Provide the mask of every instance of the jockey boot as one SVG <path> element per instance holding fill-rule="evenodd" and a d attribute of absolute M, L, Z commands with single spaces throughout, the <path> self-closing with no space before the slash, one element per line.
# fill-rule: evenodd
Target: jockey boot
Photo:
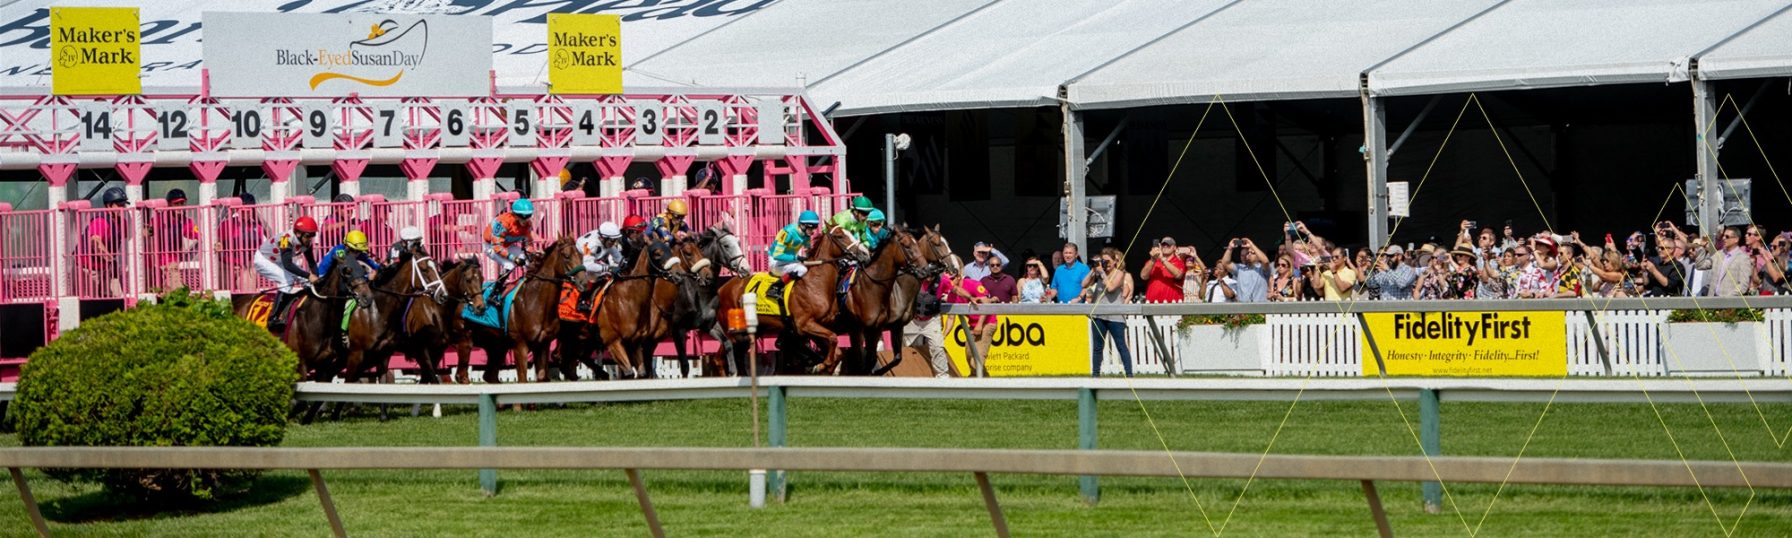
<path fill-rule="evenodd" d="M 503 300 L 508 282 L 509 275 L 507 271 L 498 275 L 491 289 L 490 295 L 486 296 L 486 308 L 496 308 L 500 306 Z"/>
<path fill-rule="evenodd" d="M 273 304 L 265 327 L 272 333 L 279 334 L 284 332 L 286 323 L 284 310 L 292 300 L 295 295 L 276 290 L 274 294 Z"/>
<path fill-rule="evenodd" d="M 576 308 L 578 312 L 584 313 L 590 311 L 592 304 L 592 300 L 599 286 L 595 281 L 579 292 L 579 297 Z"/>

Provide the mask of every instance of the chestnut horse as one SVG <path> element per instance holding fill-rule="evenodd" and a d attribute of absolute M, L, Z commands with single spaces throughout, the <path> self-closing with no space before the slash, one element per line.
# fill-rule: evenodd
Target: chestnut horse
<path fill-rule="evenodd" d="M 459 351 L 467 351 L 474 344 L 487 351 L 487 363 L 484 375 L 485 382 L 496 383 L 506 354 L 511 354 L 516 365 L 518 382 L 529 382 L 532 356 L 536 381 L 547 381 L 550 361 L 549 349 L 559 333 L 558 299 L 561 286 L 582 262 L 572 239 L 563 237 L 553 242 L 542 254 L 530 254 L 525 274 L 517 284 L 516 294 L 503 323 L 506 329 L 500 330 L 473 323 L 465 323 L 470 337 L 459 344 Z M 467 353 L 461 353 L 463 372 Z M 475 312 L 483 312 L 482 308 L 475 306 Z M 505 291 L 493 289 L 494 294 Z"/>
<path fill-rule="evenodd" d="M 788 330 L 804 338 L 804 342 L 818 345 L 822 350 L 822 363 L 830 365 L 838 362 L 838 334 L 829 327 L 839 313 L 835 291 L 843 271 L 840 265 L 850 259 L 863 260 L 869 257 L 864 245 L 839 228 L 830 228 L 815 240 L 804 263 L 810 267 L 806 275 L 787 284 L 783 292 L 788 302 L 787 317 L 759 316 L 758 331 L 762 334 L 781 334 Z M 742 308 L 741 298 L 749 278 L 735 278 L 720 288 L 717 309 L 721 312 Z M 746 345 L 758 345 L 743 334 L 730 334 L 725 341 L 736 364 L 744 364 Z M 811 372 L 822 372 L 819 364 Z"/>
<path fill-rule="evenodd" d="M 681 296 L 696 297 L 686 290 L 713 277 L 713 270 L 694 240 L 687 239 L 673 242 L 668 250 L 644 249 L 628 274 L 616 276 L 598 306 L 595 323 L 590 328 L 595 331 L 587 340 L 595 343 L 594 348 L 607 350 L 618 365 L 620 378 L 653 377 L 653 366 L 647 356 L 651 349 L 672 332 Z M 668 252 L 673 256 L 665 260 L 652 259 L 654 251 Z M 696 309 L 695 303 L 687 303 L 686 309 Z"/>

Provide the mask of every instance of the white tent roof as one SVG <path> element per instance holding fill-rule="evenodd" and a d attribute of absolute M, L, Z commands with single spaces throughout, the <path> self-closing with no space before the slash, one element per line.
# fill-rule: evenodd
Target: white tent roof
<path fill-rule="evenodd" d="M 1699 74 L 1701 78 L 1710 80 L 1745 78 L 1758 78 L 1792 76 L 1792 13 L 1782 12 L 1776 16 L 1722 44 L 1699 58 Z"/>
<path fill-rule="evenodd" d="M 1236 4 L 1161 41 L 1130 54 L 1069 84 L 1069 97 L 1078 108 L 1110 108 L 1207 101 L 1217 94 L 1228 100 L 1266 100 L 1357 96 L 1361 71 L 1488 7 L 1494 0 L 1467 2 L 1414 2 L 1407 0 L 1358 0 L 1350 2 L 1312 2 L 1296 0 L 1256 0 Z"/>
<path fill-rule="evenodd" d="M 1370 75 L 1370 89 L 1380 95 L 1400 95 L 1524 89 L 1585 85 L 1684 81 L 1687 57 L 1776 11 L 1781 5 L 1757 0 L 1637 0 L 1618 3 L 1605 0 L 1515 0 L 1375 70 Z"/>
<path fill-rule="evenodd" d="M 1225 4 L 1225 0 L 1040 0 L 998 4 L 814 86 L 810 91 L 820 103 L 842 102 L 841 114 L 866 114 L 897 111 L 1056 105 L 1060 83 L 1177 28 Z"/>
<path fill-rule="evenodd" d="M 768 9 L 639 61 L 631 62 L 625 74 L 625 85 L 658 85 L 788 87 L 803 83 L 811 85 L 882 51 L 899 45 L 988 4 L 993 0 L 908 0 L 898 3 L 876 0 L 783 0 Z"/>
<path fill-rule="evenodd" d="M 1792 76 L 1792 17 L 1782 0 L 1510 0 L 1488 10 L 1498 0 L 1011 0 L 665 0 L 654 2 L 443 0 L 160 0 L 142 3 L 144 84 L 148 91 L 190 91 L 200 84 L 200 19 L 204 11 L 423 11 L 492 17 L 495 68 L 500 86 L 540 88 L 545 82 L 545 14 L 551 10 L 579 10 L 623 15 L 625 89 L 654 91 L 670 85 L 707 88 L 808 86 L 820 103 L 841 102 L 841 114 L 1051 105 L 1057 102 L 1060 86 L 1077 109 L 1203 102 L 1218 94 L 1230 100 L 1354 97 L 1363 71 L 1371 67 L 1370 90 L 1384 96 L 1684 80 L 1688 57 L 1711 48 L 1700 60 L 1701 76 L 1714 79 Z M 47 6 L 117 4 L 117 0 L 0 0 L 0 93 L 40 93 L 49 87 L 47 41 Z"/>

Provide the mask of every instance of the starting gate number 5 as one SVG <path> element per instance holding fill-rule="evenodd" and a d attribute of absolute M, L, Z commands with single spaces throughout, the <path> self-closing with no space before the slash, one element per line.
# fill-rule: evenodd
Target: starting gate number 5
<path fill-rule="evenodd" d="M 511 128 L 510 145 L 515 146 L 533 146 L 535 142 L 535 131 L 531 114 L 534 107 L 532 103 L 513 103 L 510 108 L 511 118 Z"/>

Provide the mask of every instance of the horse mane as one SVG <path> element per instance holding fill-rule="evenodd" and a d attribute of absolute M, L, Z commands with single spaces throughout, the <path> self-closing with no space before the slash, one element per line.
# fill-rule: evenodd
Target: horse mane
<path fill-rule="evenodd" d="M 532 275 L 539 273 L 542 269 L 551 265 L 547 261 L 563 249 L 571 250 L 574 239 L 570 237 L 563 236 L 558 238 L 545 249 L 543 251 L 539 262 L 530 267 L 528 273 Z"/>

